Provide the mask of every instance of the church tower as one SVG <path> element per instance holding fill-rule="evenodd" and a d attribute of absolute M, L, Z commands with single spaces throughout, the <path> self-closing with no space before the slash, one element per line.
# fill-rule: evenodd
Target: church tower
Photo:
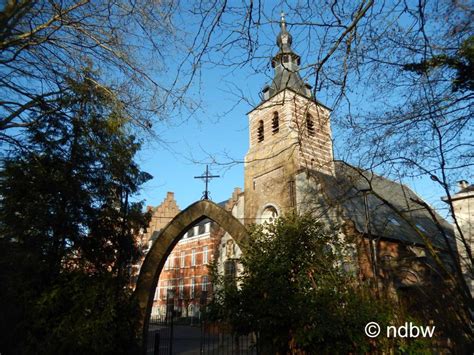
<path fill-rule="evenodd" d="M 245 158 L 245 219 L 247 223 L 269 221 L 273 218 L 291 211 L 296 207 L 295 175 L 305 169 L 310 169 L 333 175 L 334 171 L 331 134 L 329 121 L 330 109 L 317 101 L 312 94 L 311 86 L 304 82 L 299 74 L 300 58 L 291 48 L 292 37 L 287 30 L 284 15 L 282 14 L 279 33 L 276 41 L 279 50 L 272 59 L 271 64 L 274 69 L 274 77 L 270 85 L 266 85 L 262 91 L 263 101 L 249 113 L 249 149 Z"/>

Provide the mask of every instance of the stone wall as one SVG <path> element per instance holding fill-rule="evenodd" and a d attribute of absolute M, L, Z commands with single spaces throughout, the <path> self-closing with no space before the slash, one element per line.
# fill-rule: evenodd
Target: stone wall
<path fill-rule="evenodd" d="M 310 167 L 328 174 L 334 174 L 331 134 L 329 120 L 329 110 L 313 101 L 308 99 L 289 90 L 284 90 L 249 113 L 250 146 L 245 159 L 245 218 L 247 223 L 257 222 L 266 206 L 273 205 L 281 215 L 295 208 L 295 197 L 294 176 L 299 169 Z M 279 121 L 278 132 L 274 128 L 273 120 L 277 112 Z M 263 140 L 259 139 L 261 132 L 260 128 L 263 122 Z M 311 129 L 309 129 L 307 122 L 308 114 L 311 119 Z"/>

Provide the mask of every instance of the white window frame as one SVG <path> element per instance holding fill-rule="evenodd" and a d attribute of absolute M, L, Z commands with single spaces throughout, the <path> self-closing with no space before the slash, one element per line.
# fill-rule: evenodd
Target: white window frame
<path fill-rule="evenodd" d="M 194 247 L 192 250 L 191 262 L 191 266 L 196 266 L 196 250 Z"/>
<path fill-rule="evenodd" d="M 204 265 L 208 264 L 209 260 L 208 262 L 208 246 L 206 245 L 207 246 L 203 246 L 203 263 Z"/>
<path fill-rule="evenodd" d="M 179 299 L 184 299 L 184 279 L 180 279 L 179 284 Z"/>
<path fill-rule="evenodd" d="M 207 275 L 203 275 L 205 276 L 202 276 L 202 282 L 201 289 L 203 292 L 208 291 L 208 289 L 209 279 Z"/>

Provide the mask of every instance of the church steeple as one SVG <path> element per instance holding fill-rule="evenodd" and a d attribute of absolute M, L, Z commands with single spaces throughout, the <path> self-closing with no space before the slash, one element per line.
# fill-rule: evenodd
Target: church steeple
<path fill-rule="evenodd" d="M 299 75 L 300 56 L 298 54 L 294 53 L 291 47 L 292 43 L 292 37 L 287 28 L 284 14 L 282 12 L 280 22 L 280 32 L 277 36 L 276 43 L 279 49 L 275 56 L 271 59 L 271 64 L 275 71 L 274 79 L 270 85 L 265 86 L 262 91 L 264 100 L 268 99 L 277 93 L 287 88 L 292 90 L 304 96 L 311 98 L 311 86 L 305 83 Z"/>
<path fill-rule="evenodd" d="M 282 13 L 281 16 L 280 25 L 280 29 L 281 29 L 276 42 L 279 48 L 280 48 L 280 52 L 288 53 L 292 53 L 291 47 L 292 41 L 292 37 L 287 30 L 286 26 L 286 22 L 284 13 Z"/>
<path fill-rule="evenodd" d="M 299 183 L 305 179 L 303 172 L 309 169 L 325 174 L 334 175 L 329 109 L 317 101 L 311 93 L 311 88 L 302 79 L 299 73 L 300 57 L 292 48 L 292 37 L 288 30 L 283 13 L 280 22 L 280 30 L 276 38 L 278 49 L 271 62 L 274 69 L 273 81 L 263 91 L 263 100 L 248 113 L 249 121 L 249 148 L 245 158 L 245 184 L 244 211 L 246 223 L 263 221 L 270 215 L 280 215 L 298 211 L 298 204 L 305 198 L 299 189 Z"/>

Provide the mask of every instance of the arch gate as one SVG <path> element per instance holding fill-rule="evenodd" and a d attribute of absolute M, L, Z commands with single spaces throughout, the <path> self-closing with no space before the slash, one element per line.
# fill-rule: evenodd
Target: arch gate
<path fill-rule="evenodd" d="M 141 268 L 137 282 L 136 288 L 133 295 L 139 307 L 139 320 L 142 333 L 142 343 L 143 349 L 146 349 L 148 328 L 155 290 L 157 286 L 158 278 L 163 268 L 167 258 L 175 246 L 187 230 L 193 225 L 208 217 L 218 224 L 231 235 L 237 244 L 242 248 L 242 243 L 248 236 L 246 228 L 230 213 L 220 206 L 209 200 L 202 200 L 192 204 L 182 211 L 169 222 L 160 232 L 146 256 Z"/>

